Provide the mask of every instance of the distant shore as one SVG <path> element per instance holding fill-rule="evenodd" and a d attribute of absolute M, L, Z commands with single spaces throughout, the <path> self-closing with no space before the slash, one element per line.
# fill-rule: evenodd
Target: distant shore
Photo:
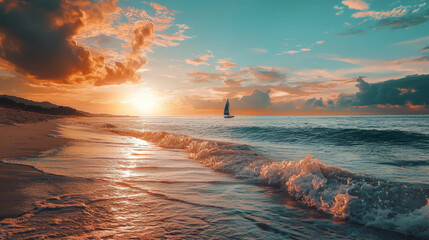
<path fill-rule="evenodd" d="M 68 139 L 53 137 L 51 131 L 56 129 L 57 125 L 58 117 L 42 114 L 0 108 L 0 161 L 9 158 L 15 158 L 31 156 L 36 156 L 45 151 L 65 145 L 68 141 Z M 0 162 L 0 220 L 9 217 L 14 217 L 32 209 L 34 200 L 48 196 L 58 188 L 60 183 L 68 178 L 60 176 L 45 173 L 30 166 Z"/>

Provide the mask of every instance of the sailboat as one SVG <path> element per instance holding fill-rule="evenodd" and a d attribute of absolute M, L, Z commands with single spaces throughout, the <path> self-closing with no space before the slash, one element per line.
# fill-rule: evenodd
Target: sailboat
<path fill-rule="evenodd" d="M 224 118 L 234 118 L 234 116 L 232 115 L 230 115 L 230 107 L 229 100 L 227 99 L 224 111 Z"/>

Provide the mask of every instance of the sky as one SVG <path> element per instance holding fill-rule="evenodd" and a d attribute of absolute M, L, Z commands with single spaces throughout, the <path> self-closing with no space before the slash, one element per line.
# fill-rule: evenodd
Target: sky
<path fill-rule="evenodd" d="M 306 0 L 298 1 L 280 0 L 276 1 L 248 0 L 167 0 L 152 2 L 124 0 L 0 0 L 0 93 L 69 106 L 89 112 L 136 115 L 222 115 L 226 98 L 230 100 L 235 115 L 358 114 L 414 114 L 429 113 L 429 0 Z"/>

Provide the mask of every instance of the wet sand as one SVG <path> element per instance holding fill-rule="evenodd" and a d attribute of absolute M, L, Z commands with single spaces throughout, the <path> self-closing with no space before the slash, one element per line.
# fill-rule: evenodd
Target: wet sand
<path fill-rule="evenodd" d="M 61 188 L 60 183 L 66 181 L 66 177 L 48 174 L 38 170 L 30 166 L 0 162 L 0 220 L 9 217 L 13 217 L 21 214 L 33 208 L 32 203 L 34 200 L 46 197 L 56 192 Z M 10 121 L 15 125 L 7 124 L 0 124 L 0 160 L 8 158 L 13 158 L 29 156 L 36 156 L 45 151 L 59 147 L 67 143 L 67 139 L 61 138 L 53 137 L 51 131 L 55 129 L 57 125 L 57 120 L 51 120 L 47 121 L 42 115 L 41 121 L 36 123 L 16 124 L 16 121 Z M 31 113 L 23 113 L 22 115 L 31 116 Z"/>

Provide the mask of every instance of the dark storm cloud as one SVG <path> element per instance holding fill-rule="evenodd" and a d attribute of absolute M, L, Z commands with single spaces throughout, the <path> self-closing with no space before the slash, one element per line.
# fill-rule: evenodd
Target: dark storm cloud
<path fill-rule="evenodd" d="M 272 105 L 272 110 L 282 112 L 298 113 L 304 111 L 345 112 L 358 112 L 362 113 L 369 112 L 396 113 L 409 113 L 414 111 L 418 111 L 422 113 L 428 113 L 429 103 L 429 75 L 411 75 L 400 79 L 390 80 L 372 84 L 365 81 L 363 77 L 358 77 L 354 80 L 359 83 L 355 86 L 359 89 L 357 93 L 348 95 L 343 93 L 337 97 L 332 99 L 312 98 L 305 100 L 298 100 L 286 102 L 279 102 Z"/>
<path fill-rule="evenodd" d="M 326 107 L 325 103 L 323 102 L 322 98 L 316 99 L 318 98 L 313 98 L 306 100 L 305 105 L 315 107 Z"/>
<path fill-rule="evenodd" d="M 240 109 L 247 110 L 258 110 L 265 109 L 271 105 L 271 99 L 269 95 L 270 91 L 269 89 L 265 92 L 257 90 L 254 90 L 252 94 L 249 96 L 244 96 L 240 99 L 236 98 L 231 99 L 231 103 L 235 106 Z"/>
<path fill-rule="evenodd" d="M 7 0 L 0 3 L 0 30 L 1 36 L 0 51 L 1 57 L 13 64 L 22 72 L 46 79 L 63 79 L 72 74 L 79 71 L 84 74 L 88 74 L 91 70 L 90 53 L 83 48 L 75 43 L 71 39 L 83 25 L 80 16 L 83 14 L 76 9 L 72 9 L 67 13 L 63 1 L 31 0 L 25 1 L 16 0 L 10 1 Z M 61 26 L 55 25 L 55 18 L 59 21 L 67 21 Z M 70 16 L 72 11 L 78 16 L 74 17 Z"/>
<path fill-rule="evenodd" d="M 420 14 L 405 16 L 397 18 L 386 18 L 381 20 L 376 24 L 376 28 L 382 29 L 384 28 L 397 29 L 401 29 L 410 28 L 424 23 L 428 21 L 429 19 L 429 9 Z"/>
<path fill-rule="evenodd" d="M 372 84 L 368 83 L 362 78 L 357 79 L 358 83 L 356 86 L 360 89 L 356 94 L 355 105 L 359 106 L 380 104 L 403 105 L 410 103 L 414 105 L 425 105 L 429 104 L 429 75 L 411 75 L 400 79 L 386 81 Z"/>
<path fill-rule="evenodd" d="M 355 101 L 355 95 L 348 95 L 343 93 L 341 94 L 340 94 L 336 100 L 329 100 L 335 102 L 335 107 L 341 109 L 349 107 L 354 105 Z"/>

